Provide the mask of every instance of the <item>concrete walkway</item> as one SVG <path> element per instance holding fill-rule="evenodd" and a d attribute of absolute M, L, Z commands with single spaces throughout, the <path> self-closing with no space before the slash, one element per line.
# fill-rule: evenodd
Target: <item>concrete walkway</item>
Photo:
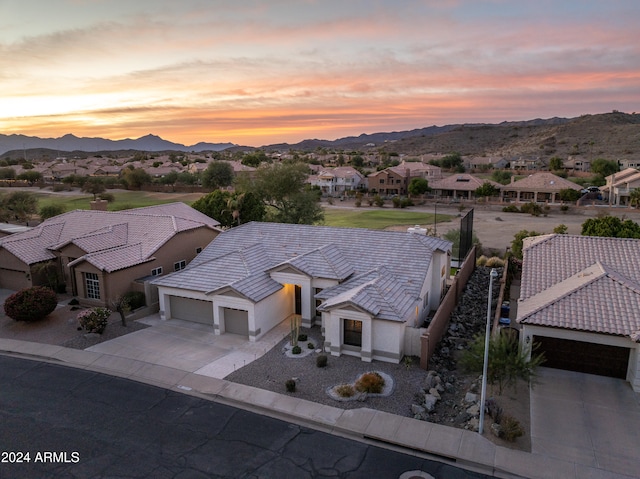
<path fill-rule="evenodd" d="M 329 432 L 392 447 L 400 447 L 404 451 L 451 462 L 461 467 L 499 477 L 621 479 L 637 476 L 639 468 L 631 469 L 629 463 L 611 463 L 617 457 L 610 453 L 607 461 L 602 454 L 606 446 L 593 449 L 593 457 L 577 453 L 565 454 L 543 439 L 554 432 L 544 430 L 556 421 L 544 404 L 532 401 L 532 424 L 536 424 L 533 454 L 496 446 L 477 433 L 416 420 L 366 408 L 347 410 L 323 405 L 247 386 L 229 382 L 219 378 L 242 359 L 234 353 L 250 355 L 250 350 L 238 353 L 242 348 L 224 350 L 220 344 L 213 356 L 219 355 L 220 367 L 204 364 L 209 358 L 202 357 L 198 347 L 193 357 L 178 357 L 175 362 L 159 360 L 157 347 L 145 346 L 143 341 L 135 342 L 141 353 L 135 358 L 122 355 L 123 351 L 133 351 L 135 347 L 128 346 L 123 337 L 121 342 L 113 341 L 114 345 L 98 345 L 83 351 L 51 345 L 0 338 L 0 352 L 47 361 L 61 362 L 66 365 L 127 378 L 205 398 Z M 602 431 L 610 431 L 607 439 L 616 449 L 625 453 L 637 452 L 639 443 L 619 444 L 616 436 L 619 420 L 608 428 L 602 423 Z M 176 339 L 162 328 L 153 334 L 160 334 L 158 344 L 165 344 L 164 358 L 171 358 L 175 352 L 162 336 L 166 334 Z M 201 342 L 204 349 L 211 348 L 201 336 L 193 331 L 187 334 L 190 348 Z M 554 388 L 546 374 L 533 397 L 545 396 L 544 387 Z M 629 400 L 629 409 L 638 408 L 637 400 Z M 174 323 L 160 326 L 167 327 L 182 327 Z M 548 417 L 547 422 L 539 423 L 540 417 Z M 624 421 L 630 416 L 621 410 Z M 127 336 L 155 329 L 150 328 Z M 150 344 L 153 337 L 146 337 Z M 278 337 L 274 332 L 273 342 Z"/>

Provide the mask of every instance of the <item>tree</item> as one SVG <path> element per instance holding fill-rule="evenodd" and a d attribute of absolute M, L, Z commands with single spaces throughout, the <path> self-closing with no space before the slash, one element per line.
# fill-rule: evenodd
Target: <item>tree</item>
<path fill-rule="evenodd" d="M 138 189 L 145 184 L 148 184 L 152 182 L 152 178 L 144 169 L 140 168 L 134 168 L 130 166 L 124 169 L 121 174 L 122 183 L 123 182 L 127 189 L 131 188 Z"/>
<path fill-rule="evenodd" d="M 259 150 L 261 151 L 256 151 L 252 153 L 248 153 L 244 155 L 241 161 L 243 165 L 256 168 L 263 162 L 269 162 L 269 159 L 265 153 L 266 152 Z"/>
<path fill-rule="evenodd" d="M 43 220 L 65 213 L 65 207 L 60 204 L 52 204 L 46 205 L 41 207 L 39 211 L 39 217 Z"/>
<path fill-rule="evenodd" d="M 37 199 L 33 193 L 25 191 L 16 191 L 0 198 L 0 219 L 3 221 L 13 220 L 27 223 L 31 215 L 37 214 L 38 208 L 38 203 Z"/>
<path fill-rule="evenodd" d="M 609 176 L 619 171 L 619 167 L 617 162 L 612 160 L 608 160 L 600 158 L 591 161 L 591 170 L 594 174 L 599 175 L 603 177 Z"/>
<path fill-rule="evenodd" d="M 254 177 L 244 176 L 239 177 L 237 183 L 237 189 L 239 193 L 253 192 L 262 202 L 266 208 L 266 219 L 272 222 L 302 224 L 312 224 L 322 221 L 324 216 L 320 203 L 320 192 L 309 188 L 306 182 L 308 170 L 306 165 L 301 163 L 290 163 L 286 164 L 276 163 L 270 165 L 265 163 L 257 169 Z"/>
<path fill-rule="evenodd" d="M 523 240 L 528 237 L 532 237 L 541 235 L 542 234 L 535 231 L 522 230 L 514 235 L 514 239 L 511 244 L 511 250 L 514 256 L 519 259 L 522 259 L 523 255 Z"/>
<path fill-rule="evenodd" d="M 523 345 L 517 340 L 515 335 L 507 334 L 498 334 L 491 337 L 489 343 L 487 381 L 491 385 L 498 383 L 499 395 L 505 386 L 515 386 L 518 379 L 522 379 L 528 383 L 535 377 L 537 368 L 545 361 L 543 353 L 536 353 L 539 343 L 532 348 Z M 463 369 L 475 373 L 483 371 L 485 342 L 485 334 L 477 334 L 469 348 L 462 353 L 461 362 Z"/>
<path fill-rule="evenodd" d="M 212 161 L 202 174 L 202 183 L 204 187 L 215 189 L 228 186 L 232 184 L 234 176 L 233 169 L 230 163 L 225 161 Z"/>
<path fill-rule="evenodd" d="M 498 183 L 504 184 L 508 184 L 511 180 L 512 175 L 509 171 L 503 170 L 495 170 L 492 172 L 491 179 L 494 181 Z"/>
<path fill-rule="evenodd" d="M 424 194 L 431 190 L 426 179 L 421 177 L 415 177 L 411 179 L 411 180 L 408 186 L 408 191 L 410 195 L 415 196 L 423 195 Z"/>
<path fill-rule="evenodd" d="M 94 202 L 96 199 L 98 194 L 105 192 L 106 188 L 102 179 L 97 177 L 89 177 L 82 187 L 82 191 L 88 193 L 93 194 Z"/>
<path fill-rule="evenodd" d="M 618 237 L 619 238 L 635 238 L 640 239 L 640 225 L 632 220 L 623 220 L 614 216 L 609 215 L 600 217 L 587 219 L 582 225 L 582 229 L 581 234 L 585 236 Z"/>
<path fill-rule="evenodd" d="M 25 171 L 17 176 L 17 179 L 25 181 L 31 186 L 42 179 L 42 174 L 36 171 Z"/>
<path fill-rule="evenodd" d="M 567 234 L 568 230 L 568 227 L 564 224 L 559 224 L 561 225 L 557 225 L 553 230 L 553 233 L 558 234 Z"/>
<path fill-rule="evenodd" d="M 265 214 L 265 206 L 256 195 L 251 192 L 241 193 L 232 193 L 220 190 L 214 190 L 214 191 L 202 197 L 191 205 L 195 209 L 218 221 L 224 227 L 230 227 L 253 221 L 263 221 Z"/>
<path fill-rule="evenodd" d="M 486 181 L 479 187 L 474 192 L 476 196 L 481 197 L 487 197 L 496 196 L 500 194 L 500 190 L 492 184 L 490 182 Z"/>
<path fill-rule="evenodd" d="M 0 179 L 15 179 L 16 175 L 15 169 L 8 167 L 4 168 L 0 168 Z"/>
<path fill-rule="evenodd" d="M 562 170 L 563 168 L 563 162 L 562 158 L 556 157 L 552 157 L 549 162 L 549 170 L 554 171 Z"/>
<path fill-rule="evenodd" d="M 170 172 L 163 176 L 159 180 L 161 184 L 166 185 L 173 186 L 178 180 L 178 173 L 175 171 L 170 171 Z"/>
<path fill-rule="evenodd" d="M 566 188 L 559 191 L 558 196 L 561 201 L 566 201 L 571 202 L 576 201 L 581 197 L 581 193 L 578 191 L 571 188 Z"/>
<path fill-rule="evenodd" d="M 638 208 L 639 205 L 640 207 L 640 188 L 635 188 L 630 191 L 630 206 L 635 206 L 633 207 Z"/>

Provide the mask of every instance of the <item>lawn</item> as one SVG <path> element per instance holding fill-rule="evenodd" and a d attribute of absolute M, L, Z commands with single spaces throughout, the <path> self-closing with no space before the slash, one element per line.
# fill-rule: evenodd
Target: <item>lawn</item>
<path fill-rule="evenodd" d="M 384 229 L 391 226 L 408 226 L 421 225 L 422 227 L 434 225 L 434 214 L 430 213 L 410 211 L 401 209 L 373 209 L 353 210 L 328 208 L 324 210 L 325 216 L 325 224 L 329 226 L 366 228 L 373 229 Z M 437 214 L 437 223 L 451 221 L 452 215 Z"/>
<path fill-rule="evenodd" d="M 109 204 L 108 209 L 112 211 L 133 208 L 143 207 L 180 201 L 190 204 L 203 195 L 199 193 L 187 194 L 189 193 L 160 193 L 140 191 L 107 190 L 107 193 L 111 194 L 115 197 L 115 201 Z M 64 195 L 55 195 L 43 193 L 36 193 L 39 203 L 39 208 L 43 206 L 55 204 L 64 206 L 66 211 L 78 209 L 90 209 L 90 200 L 94 199 L 92 195 L 78 192 L 78 194 Z"/>

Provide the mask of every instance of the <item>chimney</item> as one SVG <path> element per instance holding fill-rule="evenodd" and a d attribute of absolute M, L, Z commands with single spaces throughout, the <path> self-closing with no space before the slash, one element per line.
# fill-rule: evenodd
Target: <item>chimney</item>
<path fill-rule="evenodd" d="M 90 202 L 91 210 L 103 211 L 107 211 L 108 201 L 102 199 L 98 199 Z"/>
<path fill-rule="evenodd" d="M 512 175 L 510 179 L 510 184 L 514 184 L 515 182 L 515 177 Z"/>

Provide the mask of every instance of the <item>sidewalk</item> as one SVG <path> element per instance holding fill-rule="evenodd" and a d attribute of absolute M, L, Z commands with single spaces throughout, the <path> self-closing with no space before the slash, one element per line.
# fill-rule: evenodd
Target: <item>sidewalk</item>
<path fill-rule="evenodd" d="M 131 358 L 118 357 L 104 352 L 70 349 L 59 346 L 0 338 L 0 353 L 53 362 L 125 378 L 231 405 L 328 432 L 389 447 L 451 463 L 471 470 L 504 478 L 523 477 L 537 479 L 557 478 L 626 479 L 633 476 L 620 475 L 592 466 L 539 454 L 532 454 L 496 446 L 477 433 L 416 420 L 366 408 L 351 410 L 344 410 L 230 382 L 206 375 L 207 371 L 190 372 Z"/>

